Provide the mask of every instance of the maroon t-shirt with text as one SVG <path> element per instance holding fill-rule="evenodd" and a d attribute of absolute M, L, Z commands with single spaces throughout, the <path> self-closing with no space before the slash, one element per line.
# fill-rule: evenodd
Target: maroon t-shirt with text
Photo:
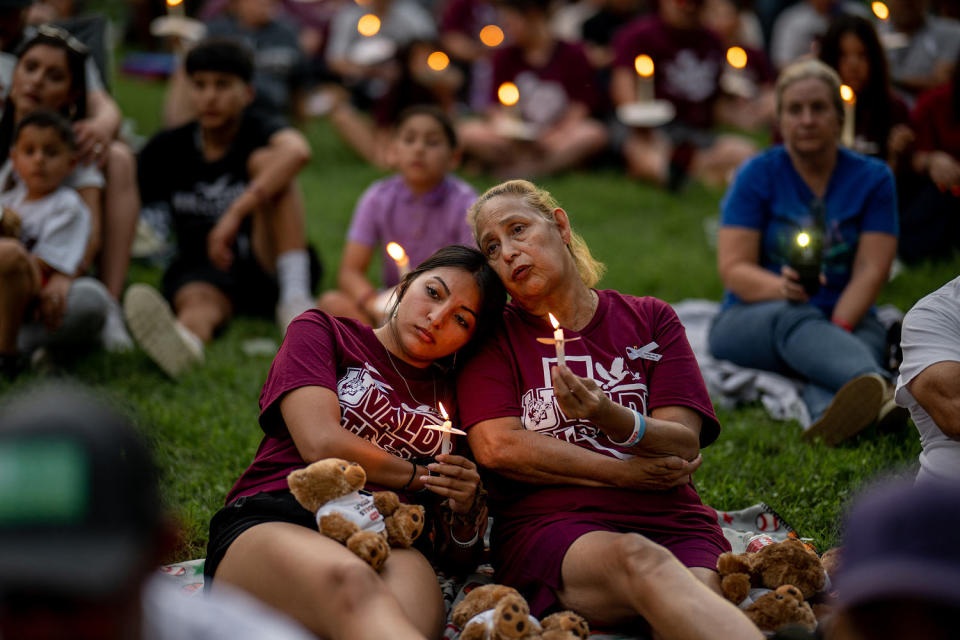
<path fill-rule="evenodd" d="M 581 332 L 565 330 L 565 337 L 581 339 L 565 344 L 566 364 L 576 375 L 593 379 L 614 402 L 648 415 L 652 409 L 665 406 L 685 406 L 702 415 L 701 446 L 706 446 L 717 438 L 720 428 L 697 363 L 677 315 L 667 303 L 652 297 L 637 298 L 609 290 L 600 290 L 597 312 Z M 505 326 L 467 366 L 458 378 L 459 418 L 466 430 L 483 421 L 503 417 L 518 417 L 524 429 L 562 440 L 612 458 L 628 459 L 633 455 L 614 443 L 588 420 L 568 418 L 561 412 L 554 397 L 549 368 L 557 363 L 554 346 L 537 342 L 537 337 L 552 337 L 552 328 L 545 322 L 520 310 L 515 304 L 508 305 L 504 314 Z M 550 513 L 572 503 L 602 512 L 622 502 L 625 490 L 568 486 L 562 488 L 528 484 L 492 474 L 488 486 L 495 511 L 502 514 Z M 668 500 L 675 507 L 678 502 L 699 510 L 704 508 L 694 488 L 690 485 L 666 492 L 634 492 L 638 510 Z"/>
<path fill-rule="evenodd" d="M 449 412 L 456 409 L 451 384 L 445 384 L 436 370 L 417 368 L 395 357 L 391 361 L 386 350 L 369 326 L 347 318 L 336 318 L 316 309 L 304 313 L 292 322 L 271 367 L 260 397 L 260 425 L 265 434 L 253 462 L 237 481 L 226 499 L 227 504 L 241 496 L 288 488 L 286 477 L 291 471 L 306 466 L 291 437 L 280 411 L 280 402 L 286 393 L 301 387 L 318 386 L 333 390 L 338 395 L 341 416 L 340 426 L 398 457 L 408 459 L 439 454 L 441 432 L 423 427 L 427 424 L 442 424 L 435 402 L 442 401 Z"/>

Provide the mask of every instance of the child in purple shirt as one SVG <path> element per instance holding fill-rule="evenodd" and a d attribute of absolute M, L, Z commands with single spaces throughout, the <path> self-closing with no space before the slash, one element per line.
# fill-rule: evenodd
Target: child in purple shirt
<path fill-rule="evenodd" d="M 402 275 L 398 263 L 387 254 L 386 245 L 392 242 L 401 245 L 409 264 L 417 264 L 441 247 L 451 244 L 473 245 L 472 235 L 466 220 L 466 213 L 477 197 L 475 190 L 468 184 L 450 173 L 459 162 L 460 153 L 454 128 L 448 117 L 436 107 L 424 106 L 409 107 L 398 119 L 392 150 L 399 173 L 376 182 L 367 189 L 358 202 L 347 236 L 338 276 L 338 289 L 325 292 L 318 301 L 318 308 L 336 316 L 349 317 L 374 326 L 382 325 L 391 295 Z M 385 289 L 379 291 L 369 280 L 366 274 L 374 254 L 378 249 L 382 258 L 381 283 Z"/>

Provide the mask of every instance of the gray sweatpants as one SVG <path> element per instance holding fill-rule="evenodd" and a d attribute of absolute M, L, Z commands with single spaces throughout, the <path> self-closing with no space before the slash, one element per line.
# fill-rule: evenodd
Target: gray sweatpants
<path fill-rule="evenodd" d="M 98 280 L 88 277 L 80 277 L 73 281 L 67 295 L 66 308 L 61 325 L 54 331 L 48 330 L 42 322 L 32 321 L 26 322 L 22 325 L 18 334 L 18 350 L 22 353 L 29 353 L 40 347 L 46 347 L 52 350 L 72 350 L 98 348 L 101 343 L 101 332 L 106 319 L 110 303 L 110 296 L 103 284 Z"/>

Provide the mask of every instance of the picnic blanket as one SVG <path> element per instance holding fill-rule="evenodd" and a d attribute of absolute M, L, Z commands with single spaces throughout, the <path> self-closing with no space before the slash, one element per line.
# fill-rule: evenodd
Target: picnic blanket
<path fill-rule="evenodd" d="M 774 420 L 797 420 L 804 429 L 809 427 L 811 418 L 801 395 L 804 384 L 802 380 L 767 371 L 742 367 L 726 360 L 717 360 L 709 353 L 708 340 L 710 326 L 720 307 L 720 302 L 698 299 L 687 299 L 672 305 L 685 329 L 687 337 L 696 358 L 711 398 L 716 405 L 728 409 L 758 401 Z M 891 304 L 877 308 L 877 317 L 886 328 L 903 318 L 903 313 Z"/>
<path fill-rule="evenodd" d="M 734 552 L 739 553 L 744 551 L 749 540 L 758 535 L 765 535 L 777 542 L 791 537 L 799 539 L 798 533 L 768 505 L 762 502 L 740 510 L 726 511 L 716 511 L 718 521 Z M 458 640 L 460 630 L 454 625 L 450 616 L 454 606 L 460 601 L 475 587 L 493 582 L 493 568 L 489 565 L 481 565 L 476 571 L 465 578 L 458 579 L 441 573 L 438 577 L 447 612 L 447 620 L 443 634 L 444 640 Z M 203 593 L 203 570 L 204 558 L 162 566 L 159 570 L 160 574 L 177 585 L 185 592 L 192 595 Z M 650 640 L 649 636 L 627 635 L 594 629 L 590 640 Z M 742 606 L 746 606 L 759 593 L 753 593 Z"/>

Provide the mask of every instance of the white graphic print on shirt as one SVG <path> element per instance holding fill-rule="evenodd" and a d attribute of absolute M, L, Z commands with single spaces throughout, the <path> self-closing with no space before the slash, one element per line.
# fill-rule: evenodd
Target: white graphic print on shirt
<path fill-rule="evenodd" d="M 385 451 L 406 459 L 432 455 L 440 452 L 442 432 L 424 428 L 425 424 L 440 425 L 442 421 L 435 408 L 424 405 L 413 407 L 404 402 L 396 405 L 394 390 L 383 378 L 377 369 L 368 363 L 364 363 L 364 368 L 350 367 L 338 381 L 337 392 L 341 409 L 341 425 L 353 433 L 372 442 Z"/>
<path fill-rule="evenodd" d="M 580 419 L 569 418 L 562 413 L 555 398 L 550 376 L 550 367 L 557 364 L 556 357 L 542 357 L 543 386 L 527 389 L 522 398 L 522 424 L 525 429 L 534 431 L 579 445 L 588 444 L 591 448 L 608 453 L 620 459 L 630 459 L 634 456 L 611 447 L 607 438 L 593 425 Z M 578 376 L 592 379 L 597 382 L 612 401 L 647 415 L 648 389 L 642 374 L 632 370 L 623 357 L 616 357 L 608 367 L 594 360 L 591 355 L 569 356 L 565 357 L 567 366 Z"/>

